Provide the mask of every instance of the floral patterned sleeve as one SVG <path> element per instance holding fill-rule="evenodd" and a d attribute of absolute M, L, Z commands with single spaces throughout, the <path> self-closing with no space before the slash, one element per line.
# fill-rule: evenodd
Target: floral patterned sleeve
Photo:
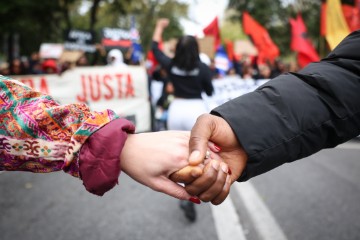
<path fill-rule="evenodd" d="M 0 171 L 28 171 L 40 173 L 44 173 L 63 170 L 75 177 L 82 178 L 87 190 L 101 196 L 114 186 L 120 173 L 119 155 L 126 139 L 126 133 L 134 133 L 134 125 L 124 119 L 120 121 L 113 111 L 107 110 L 100 112 L 91 112 L 85 104 L 78 104 L 60 105 L 49 96 L 36 91 L 29 87 L 15 80 L 0 75 Z M 109 139 L 106 135 L 113 134 L 117 131 L 102 130 L 98 131 L 111 122 L 113 128 L 117 120 L 121 125 L 119 130 L 122 134 L 114 144 L 114 136 L 109 137 L 117 150 L 112 152 L 112 163 L 106 167 L 115 167 L 116 171 L 111 173 L 111 183 L 105 179 L 101 186 L 88 186 L 94 176 L 99 175 L 92 170 L 95 162 L 99 162 L 103 157 L 107 158 L 102 146 L 98 146 L 100 142 L 89 141 L 96 131 L 98 136 L 105 135 L 105 139 Z M 100 168 L 102 175 L 105 170 Z M 102 181 L 98 177 L 97 182 Z M 85 156 L 83 160 L 81 156 Z"/>

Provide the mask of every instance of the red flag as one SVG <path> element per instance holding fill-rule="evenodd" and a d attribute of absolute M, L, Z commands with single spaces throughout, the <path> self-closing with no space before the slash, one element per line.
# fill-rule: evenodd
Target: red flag
<path fill-rule="evenodd" d="M 359 19 L 360 15 L 359 12 L 359 8 L 346 4 L 342 4 L 342 10 L 346 21 L 351 31 L 354 31 L 359 29 L 360 27 L 360 23 Z"/>
<path fill-rule="evenodd" d="M 213 21 L 206 27 L 203 30 L 203 34 L 204 32 L 205 36 L 213 36 L 215 40 L 214 50 L 216 51 L 216 50 L 220 44 L 221 41 L 220 36 L 220 32 L 218 22 L 218 17 L 215 17 Z"/>
<path fill-rule="evenodd" d="M 250 36 L 254 44 L 258 50 L 258 59 L 259 63 L 265 63 L 267 59 L 268 60 L 272 61 L 276 59 L 279 55 L 279 51 L 278 47 L 274 44 L 267 31 L 264 27 L 263 27 L 257 22 L 246 12 L 244 12 L 243 15 L 243 24 L 244 32 Z"/>
<path fill-rule="evenodd" d="M 235 56 L 233 42 L 229 40 L 225 40 L 226 51 L 229 59 L 230 61 L 234 61 L 235 60 Z"/>
<path fill-rule="evenodd" d="M 312 44 L 307 35 L 307 29 L 300 14 L 299 13 L 296 19 L 290 19 L 290 22 L 292 30 L 292 34 L 291 49 L 297 52 L 298 52 L 298 63 L 300 67 L 304 67 L 308 64 L 312 62 L 315 62 L 320 60 L 319 56 Z"/>

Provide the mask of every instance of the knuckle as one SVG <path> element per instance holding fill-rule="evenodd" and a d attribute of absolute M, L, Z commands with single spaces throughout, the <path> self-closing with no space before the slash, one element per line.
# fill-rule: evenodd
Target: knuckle
<path fill-rule="evenodd" d="M 188 194 L 189 192 L 189 194 L 194 196 L 198 195 L 198 191 L 196 190 L 197 189 L 191 186 L 185 186 L 185 189 Z"/>
<path fill-rule="evenodd" d="M 189 144 L 191 145 L 195 145 L 202 142 L 202 137 L 200 136 L 195 135 L 191 135 L 190 139 L 189 140 Z"/>
<path fill-rule="evenodd" d="M 204 178 L 206 178 L 207 185 L 208 184 L 215 182 L 217 178 L 217 174 L 216 174 L 215 170 L 209 170 L 204 173 Z"/>
<path fill-rule="evenodd" d="M 180 199 L 183 197 L 183 193 L 180 189 L 176 189 L 175 191 L 174 189 L 173 196 L 174 197 Z"/>
<path fill-rule="evenodd" d="M 176 162 L 180 162 L 184 160 L 188 160 L 187 159 L 186 157 L 188 156 L 184 155 L 185 154 L 181 151 L 179 151 L 175 150 L 173 153 L 173 158 Z"/>
<path fill-rule="evenodd" d="M 219 205 L 226 199 L 222 198 L 220 199 L 216 199 L 210 202 L 214 205 Z"/>
<path fill-rule="evenodd" d="M 202 194 L 199 196 L 199 200 L 200 199 L 204 202 L 208 202 L 212 200 L 212 195 L 208 193 L 203 193 L 205 194 Z"/>

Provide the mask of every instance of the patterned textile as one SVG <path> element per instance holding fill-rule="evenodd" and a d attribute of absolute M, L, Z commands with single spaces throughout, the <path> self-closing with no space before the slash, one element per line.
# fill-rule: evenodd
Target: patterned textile
<path fill-rule="evenodd" d="M 49 172 L 63 170 L 76 177 L 79 177 L 79 152 L 81 147 L 89 137 L 96 131 L 108 123 L 118 118 L 110 109 L 102 112 L 90 112 L 89 108 L 84 104 L 78 104 L 60 105 L 51 97 L 35 91 L 29 87 L 15 80 L 0 75 L 0 170 L 14 171 Z"/>

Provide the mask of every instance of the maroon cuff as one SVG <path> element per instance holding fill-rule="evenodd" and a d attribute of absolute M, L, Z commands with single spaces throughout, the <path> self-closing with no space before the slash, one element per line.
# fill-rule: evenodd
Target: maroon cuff
<path fill-rule="evenodd" d="M 133 123 L 125 119 L 116 119 L 103 127 L 90 136 L 86 142 L 85 142 L 80 151 L 79 162 L 79 166 L 80 176 L 86 189 L 92 193 L 101 196 L 112 188 L 118 183 L 118 179 L 121 170 L 120 165 L 120 154 L 127 138 L 127 133 L 134 133 L 135 127 Z"/>

